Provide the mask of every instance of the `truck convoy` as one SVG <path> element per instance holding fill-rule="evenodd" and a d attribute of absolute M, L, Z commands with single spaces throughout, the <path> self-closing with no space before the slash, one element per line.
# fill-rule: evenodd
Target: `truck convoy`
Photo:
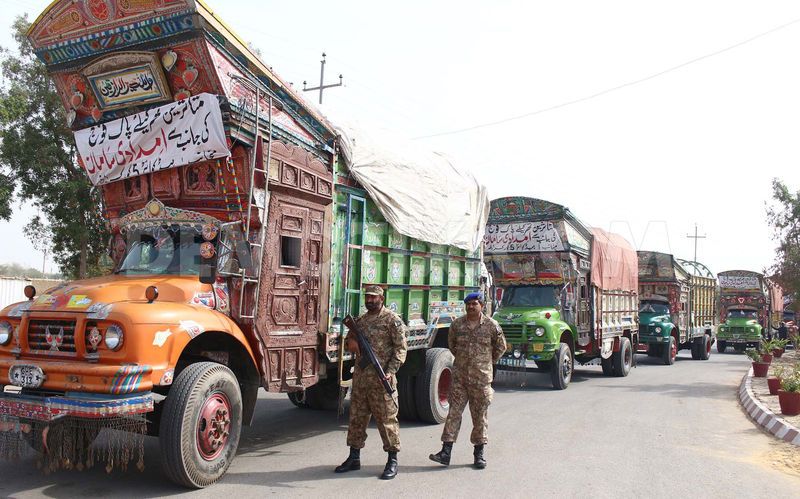
<path fill-rule="evenodd" d="M 496 367 L 501 370 L 528 369 L 549 372 L 554 389 L 565 389 L 571 381 L 575 362 L 586 364 L 599 359 L 606 375 L 627 376 L 633 363 L 633 354 L 638 342 L 638 290 L 636 253 L 622 237 L 599 229 L 588 229 L 565 207 L 543 200 L 526 197 L 506 197 L 492 201 L 484 242 L 484 258 L 496 288 L 500 306 L 494 316 L 505 332 L 509 350 Z"/>
<path fill-rule="evenodd" d="M 479 289 L 481 236 L 488 212 L 487 192 L 473 178 L 448 164 L 396 164 L 379 151 L 360 148 L 305 102 L 265 64 L 201 1 L 87 2 L 57 0 L 32 24 L 28 36 L 37 56 L 43 61 L 66 108 L 67 124 L 74 130 L 79 160 L 93 184 L 102 190 L 115 268 L 113 275 L 68 283 L 46 290 L 25 289 L 27 299 L 0 310 L 0 454 L 16 456 L 28 445 L 44 453 L 47 467 L 80 467 L 102 460 L 109 468 L 141 461 L 143 434 L 158 435 L 165 474 L 177 483 L 198 489 L 223 477 L 236 453 L 242 425 L 252 423 L 258 388 L 285 393 L 300 407 L 322 408 L 336 404 L 353 362 L 344 351 L 342 317 L 363 311 L 363 287 L 374 283 L 386 289 L 386 304 L 408 323 L 408 360 L 398 376 L 402 415 L 440 423 L 446 415 L 452 357 L 447 348 L 447 327 L 465 294 Z M 121 429 L 112 448 L 89 447 L 102 428 Z M 438 204 L 433 218 L 419 200 Z"/>
<path fill-rule="evenodd" d="M 690 349 L 694 360 L 705 360 L 709 358 L 713 339 L 715 308 L 715 294 L 716 283 L 713 277 L 694 275 L 670 254 L 648 251 L 638 251 L 640 343 L 639 348 L 652 357 L 658 357 L 667 365 L 673 365 L 678 351 L 682 349 Z"/>
<path fill-rule="evenodd" d="M 718 275 L 720 290 L 720 323 L 717 336 L 717 349 L 719 353 L 724 353 L 728 346 L 732 346 L 736 352 L 742 352 L 749 347 L 757 347 L 763 336 L 768 334 L 772 312 L 771 299 L 775 292 L 770 284 L 761 273 L 742 270 L 721 271 Z"/>

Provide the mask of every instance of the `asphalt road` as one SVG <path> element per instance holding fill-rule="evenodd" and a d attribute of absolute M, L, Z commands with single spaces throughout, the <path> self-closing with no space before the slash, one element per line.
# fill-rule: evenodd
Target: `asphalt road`
<path fill-rule="evenodd" d="M 627 378 L 604 378 L 599 366 L 580 367 L 566 391 L 553 391 L 545 374 L 515 375 L 501 374 L 495 383 L 496 395 L 490 410 L 490 443 L 487 447 L 488 468 L 482 471 L 472 470 L 468 411 L 449 469 L 428 461 L 427 455 L 438 450 L 441 427 L 401 422 L 400 475 L 391 482 L 377 479 L 385 462 L 377 430 L 371 428 L 360 471 L 335 476 L 332 469 L 346 457 L 346 417 L 337 418 L 335 413 L 296 409 L 283 395 L 261 393 L 254 426 L 245 429 L 238 456 L 223 481 L 207 489 L 190 492 L 172 485 L 161 475 L 157 441 L 148 437 L 146 444 L 146 470 L 107 473 L 99 466 L 84 472 L 58 472 L 46 475 L 36 469 L 35 457 L 0 464 L 0 497 L 145 497 L 183 495 L 237 498 L 270 496 L 315 497 L 485 497 L 493 494 L 508 497 L 798 497 L 800 493 L 800 449 L 778 441 L 755 426 L 741 410 L 736 399 L 738 385 L 748 365 L 743 355 L 713 353 L 710 361 L 692 361 L 688 351 L 681 351 L 675 366 L 663 366 L 641 354 L 638 365 Z"/>

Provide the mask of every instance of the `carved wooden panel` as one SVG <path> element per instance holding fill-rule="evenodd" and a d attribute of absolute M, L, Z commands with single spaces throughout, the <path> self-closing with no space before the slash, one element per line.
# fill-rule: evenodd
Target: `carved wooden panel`
<path fill-rule="evenodd" d="M 302 231 L 303 227 L 303 221 L 300 217 L 287 215 L 283 215 L 281 225 L 281 229 L 291 231 Z"/>
<path fill-rule="evenodd" d="M 275 280 L 274 287 L 277 289 L 296 289 L 297 285 L 297 276 L 293 275 L 276 275 Z"/>
<path fill-rule="evenodd" d="M 292 325 L 298 323 L 298 296 L 284 295 L 274 295 L 272 302 L 272 317 L 275 324 L 282 325 Z"/>
<path fill-rule="evenodd" d="M 286 381 L 300 377 L 300 348 L 297 349 L 286 349 L 284 352 L 285 369 L 284 370 Z"/>
<path fill-rule="evenodd" d="M 302 373 L 303 377 L 307 377 L 315 375 L 316 371 L 316 348 L 305 348 L 303 351 L 303 356 Z"/>
<path fill-rule="evenodd" d="M 124 199 L 126 203 L 137 202 L 145 202 L 148 198 L 149 189 L 147 183 L 147 178 L 144 176 L 137 176 L 135 177 L 127 178 L 122 181 L 122 188 Z"/>
<path fill-rule="evenodd" d="M 183 183 L 184 193 L 188 196 L 200 197 L 211 196 L 217 196 L 220 192 L 220 182 L 215 161 L 208 161 L 184 166 L 181 170 L 183 171 Z"/>
<path fill-rule="evenodd" d="M 281 380 L 282 367 L 281 356 L 281 352 L 273 350 L 269 352 L 268 359 L 269 357 L 269 365 L 270 381 L 276 382 Z"/>
<path fill-rule="evenodd" d="M 151 183 L 153 196 L 163 201 L 168 200 L 175 200 L 179 198 L 180 194 L 180 181 L 177 167 L 172 169 L 164 170 L 157 172 L 151 174 Z"/>

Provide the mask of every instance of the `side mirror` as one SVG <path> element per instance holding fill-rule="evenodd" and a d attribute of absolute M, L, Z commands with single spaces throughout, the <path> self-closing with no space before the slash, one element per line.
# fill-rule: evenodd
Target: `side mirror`
<path fill-rule="evenodd" d="M 201 264 L 199 267 L 199 279 L 201 283 L 206 284 L 213 284 L 216 279 L 216 268 L 214 265 L 206 264 Z"/>

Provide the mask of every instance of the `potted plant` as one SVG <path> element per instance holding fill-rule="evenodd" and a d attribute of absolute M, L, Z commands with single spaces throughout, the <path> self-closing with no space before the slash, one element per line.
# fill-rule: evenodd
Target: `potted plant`
<path fill-rule="evenodd" d="M 770 364 L 762 361 L 762 356 L 760 352 L 753 348 L 745 349 L 745 354 L 751 359 L 752 363 L 753 371 L 753 375 L 756 377 L 766 377 Z"/>
<path fill-rule="evenodd" d="M 779 403 L 782 414 L 788 416 L 800 415 L 800 370 L 796 364 L 791 375 L 784 376 L 781 381 L 781 390 L 778 391 Z"/>
<path fill-rule="evenodd" d="M 773 369 L 774 377 L 767 377 L 767 382 L 769 390 L 770 395 L 777 395 L 781 387 L 781 381 L 784 376 L 785 370 L 785 366 L 779 365 Z"/>
<path fill-rule="evenodd" d="M 774 341 L 772 340 L 762 339 L 759 347 L 759 351 L 761 355 L 761 361 L 768 364 L 772 362 L 773 358 L 772 354 Z"/>
<path fill-rule="evenodd" d="M 773 343 L 773 348 L 772 353 L 776 359 L 781 357 L 785 351 L 785 348 L 790 341 L 787 339 L 775 339 L 771 342 Z"/>

